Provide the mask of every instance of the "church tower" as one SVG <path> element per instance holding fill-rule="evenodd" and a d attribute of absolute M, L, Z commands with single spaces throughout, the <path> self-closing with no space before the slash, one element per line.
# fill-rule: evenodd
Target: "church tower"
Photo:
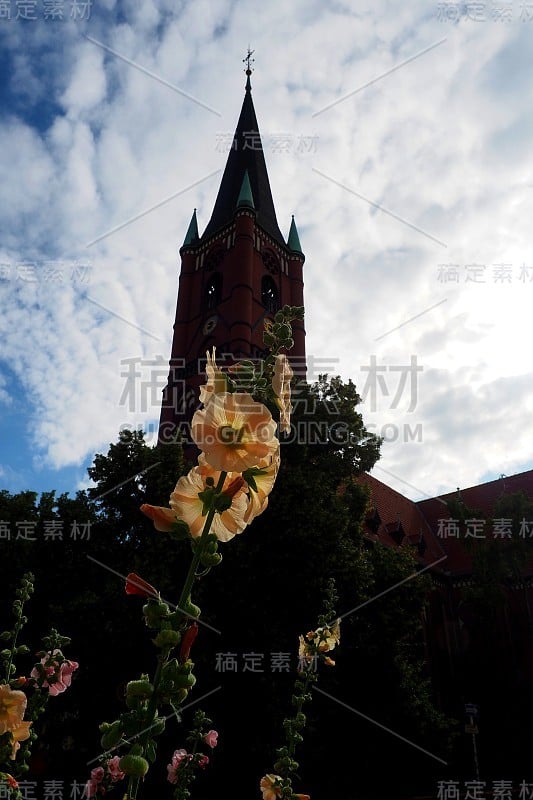
<path fill-rule="evenodd" d="M 159 442 L 171 442 L 178 431 L 185 435 L 187 426 L 199 402 L 198 386 L 205 382 L 205 353 L 216 347 L 218 364 L 225 367 L 242 358 L 253 360 L 264 356 L 263 334 L 264 318 L 270 318 L 284 305 L 303 306 L 303 255 L 293 217 L 286 243 L 278 226 L 251 91 L 250 52 L 247 59 L 245 96 L 237 126 L 210 221 L 200 237 L 195 209 L 180 252 L 181 268 L 168 383 L 164 390 L 159 429 Z M 303 322 L 296 321 L 293 325 L 294 347 L 288 355 L 296 375 L 305 378 L 305 332 Z"/>

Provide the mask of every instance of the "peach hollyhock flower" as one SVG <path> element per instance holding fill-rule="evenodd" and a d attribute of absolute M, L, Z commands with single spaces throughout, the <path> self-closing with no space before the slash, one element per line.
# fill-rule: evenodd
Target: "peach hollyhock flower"
<path fill-rule="evenodd" d="M 23 720 L 16 728 L 11 731 L 11 735 L 13 739 L 12 746 L 12 752 L 10 756 L 10 760 L 15 760 L 17 751 L 20 749 L 20 742 L 27 740 L 30 736 L 30 727 L 32 723 L 30 721 L 24 722 Z"/>
<path fill-rule="evenodd" d="M 227 384 L 225 376 L 216 364 L 215 357 L 217 348 L 213 347 L 211 355 L 207 350 L 206 355 L 207 362 L 206 367 L 207 384 L 200 386 L 200 392 L 199 401 L 205 406 L 214 394 L 222 393 L 227 391 Z"/>
<path fill-rule="evenodd" d="M 263 800 L 275 800 L 281 796 L 281 777 L 274 774 L 266 774 L 260 781 L 260 787 L 263 796 Z"/>
<path fill-rule="evenodd" d="M 248 525 L 252 520 L 266 509 L 268 504 L 268 496 L 272 490 L 279 470 L 280 461 L 279 444 L 277 449 L 265 466 L 259 466 L 260 473 L 253 473 L 253 479 L 256 487 L 256 491 L 250 484 L 248 493 L 249 495 L 249 502 L 244 518 Z"/>
<path fill-rule="evenodd" d="M 244 392 L 231 394 L 226 392 L 214 395 L 206 407 L 195 412 L 192 421 L 192 437 L 197 445 L 204 453 L 207 462 L 216 470 L 242 473 L 247 469 L 258 465 L 262 459 L 273 455 L 279 444 L 275 434 L 276 424 L 267 408 L 254 400 L 250 394 Z"/>
<path fill-rule="evenodd" d="M 279 354 L 275 356 L 274 372 L 272 382 L 272 388 L 275 395 L 275 401 L 277 406 L 280 411 L 280 429 L 282 433 L 290 433 L 290 416 L 292 411 L 291 396 L 291 380 L 294 374 L 287 357 L 285 354 Z"/>
<path fill-rule="evenodd" d="M 56 649 L 51 653 L 46 654 L 41 660 L 42 669 L 38 670 L 35 666 L 31 673 L 31 677 L 38 679 L 42 679 L 44 673 L 47 677 L 55 676 L 55 680 L 49 683 L 46 679 L 41 683 L 42 688 L 49 688 L 49 696 L 56 696 L 70 687 L 73 673 L 79 666 L 78 662 L 65 659 L 60 649 Z"/>
<path fill-rule="evenodd" d="M 305 637 L 299 636 L 299 658 L 309 662 L 318 653 L 322 654 L 331 651 L 340 641 L 340 619 L 337 619 L 331 626 L 319 628 L 315 631 L 308 632 Z M 325 663 L 329 666 L 333 666 L 335 662 L 327 656 Z"/>
<path fill-rule="evenodd" d="M 331 626 L 317 629 L 315 633 L 315 643 L 317 644 L 318 652 L 322 653 L 331 651 L 340 641 L 340 619 L 337 619 Z"/>
<path fill-rule="evenodd" d="M 205 478 L 210 476 L 202 474 L 202 468 L 195 467 L 187 475 L 180 478 L 170 498 L 170 504 L 176 515 L 188 525 L 192 537 L 197 538 L 201 535 L 206 519 L 202 513 L 204 504 L 198 495 L 206 489 Z M 215 514 L 210 531 L 221 541 L 228 541 L 237 534 L 242 532 L 246 526 L 244 519 L 247 503 L 247 498 L 243 491 L 233 495 L 231 507 L 221 513 Z M 235 476 L 228 475 L 223 486 L 230 487 Z M 215 400 L 212 400 L 208 408 L 214 404 Z"/>
<path fill-rule="evenodd" d="M 24 692 L 17 690 L 13 690 L 7 685 L 0 685 L 0 736 L 8 731 L 12 732 L 18 728 L 22 723 L 27 703 L 27 698 Z"/>
<path fill-rule="evenodd" d="M 152 520 L 156 529 L 161 532 L 167 532 L 171 531 L 173 526 L 177 521 L 176 513 L 172 509 L 163 507 L 158 507 L 147 504 L 143 504 L 140 508 L 141 512 L 143 513 Z"/>

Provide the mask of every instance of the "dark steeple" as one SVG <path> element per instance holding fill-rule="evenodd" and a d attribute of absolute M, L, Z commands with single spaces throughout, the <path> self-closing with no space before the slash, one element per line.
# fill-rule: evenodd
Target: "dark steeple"
<path fill-rule="evenodd" d="M 234 137 L 211 218 L 201 238 L 205 239 L 233 220 L 233 215 L 238 205 L 244 178 L 247 171 L 256 215 L 256 222 L 280 244 L 285 245 L 284 239 L 278 227 L 257 120 L 252 99 L 250 77 L 251 71 L 249 67 L 246 71 L 247 77 L 245 96 Z"/>

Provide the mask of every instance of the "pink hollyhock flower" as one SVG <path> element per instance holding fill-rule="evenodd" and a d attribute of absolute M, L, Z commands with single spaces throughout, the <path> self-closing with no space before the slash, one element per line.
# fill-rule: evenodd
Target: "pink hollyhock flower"
<path fill-rule="evenodd" d="M 218 736 L 218 732 L 214 730 L 210 730 L 203 738 L 205 743 L 212 748 L 216 747 L 217 743 Z"/>
<path fill-rule="evenodd" d="M 127 595 L 136 595 L 147 598 L 152 597 L 159 599 L 159 593 L 152 585 L 145 581 L 135 573 L 129 573 L 126 579 L 126 583 L 125 590 Z"/>
<path fill-rule="evenodd" d="M 104 771 L 103 767 L 96 767 L 91 771 L 90 778 L 85 787 L 85 797 L 90 798 L 95 797 L 99 790 L 99 786 L 103 780 L 104 776 Z"/>
<path fill-rule="evenodd" d="M 200 768 L 204 768 L 208 765 L 209 761 L 209 757 L 205 754 L 201 756 L 200 757 L 198 761 L 198 765 Z"/>
<path fill-rule="evenodd" d="M 73 672 L 80 666 L 77 662 L 65 659 L 60 649 L 55 649 L 54 651 L 45 655 L 41 660 L 42 669 L 40 670 L 35 666 L 31 673 L 31 677 L 41 680 L 44 672 L 48 678 L 55 677 L 54 681 L 43 680 L 41 687 L 49 689 L 49 696 L 55 696 L 64 692 L 71 684 Z"/>
<path fill-rule="evenodd" d="M 192 756 L 184 749 L 180 749 L 175 751 L 172 757 L 171 764 L 167 764 L 167 780 L 173 784 L 177 783 L 178 777 L 178 771 L 182 762 L 191 760 Z"/>
<path fill-rule="evenodd" d="M 177 749 L 174 753 L 172 757 L 172 766 L 178 768 L 183 761 L 187 761 L 191 759 L 191 757 L 185 749 Z"/>
<path fill-rule="evenodd" d="M 172 766 L 173 765 L 169 764 L 167 766 L 167 780 L 172 784 L 176 784 L 178 779 L 177 772 L 177 768 Z"/>
<path fill-rule="evenodd" d="M 125 773 L 121 771 L 119 767 L 120 758 L 118 755 L 108 760 L 107 765 L 107 770 L 113 782 L 116 782 L 123 779 L 125 777 Z"/>
<path fill-rule="evenodd" d="M 98 791 L 98 783 L 91 779 L 85 784 L 84 795 L 86 798 L 90 798 L 95 797 Z"/>

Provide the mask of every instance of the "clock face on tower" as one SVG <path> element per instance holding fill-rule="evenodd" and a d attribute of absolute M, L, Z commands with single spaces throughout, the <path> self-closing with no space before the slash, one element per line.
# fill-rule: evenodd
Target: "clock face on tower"
<path fill-rule="evenodd" d="M 218 319 L 218 315 L 211 315 L 205 322 L 202 330 L 204 335 L 208 335 L 211 334 L 216 326 Z"/>

